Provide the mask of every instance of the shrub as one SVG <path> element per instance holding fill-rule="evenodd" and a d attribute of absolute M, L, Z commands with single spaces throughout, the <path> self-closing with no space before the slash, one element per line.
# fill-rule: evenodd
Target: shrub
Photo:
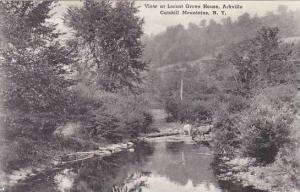
<path fill-rule="evenodd" d="M 164 102 L 164 106 L 165 110 L 168 115 L 168 119 L 179 120 L 179 112 L 181 108 L 180 105 L 179 101 L 174 99 L 175 98 L 166 98 Z"/>
<path fill-rule="evenodd" d="M 151 130 L 148 130 L 149 126 L 153 123 L 153 117 L 151 113 L 149 112 L 143 112 L 144 120 L 142 132 L 145 133 L 147 133 L 149 131 Z"/>
<path fill-rule="evenodd" d="M 190 113 L 188 119 L 193 122 L 198 124 L 205 123 L 210 123 L 212 120 L 212 111 L 207 105 L 202 102 L 196 102 L 196 101 L 191 103 L 191 108 Z"/>
<path fill-rule="evenodd" d="M 187 100 L 183 100 L 183 101 L 170 98 L 170 99 L 165 102 L 165 109 L 168 114 L 169 114 L 168 119 L 172 119 L 178 121 L 184 122 L 186 121 L 190 121 L 198 124 L 206 122 L 210 122 L 212 117 L 212 112 L 208 105 L 200 101 Z"/>
<path fill-rule="evenodd" d="M 259 94 L 252 99 L 253 102 L 252 107 L 243 114 L 241 120 L 240 128 L 242 132 L 242 143 L 244 155 L 256 158 L 258 162 L 265 164 L 274 162 L 279 151 L 285 144 L 289 142 L 289 137 L 294 118 L 294 110 L 291 105 L 294 92 L 292 87 L 286 86 L 278 86 L 261 90 Z M 285 89 L 285 93 L 281 91 Z"/>
<path fill-rule="evenodd" d="M 224 110 L 220 110 L 219 112 L 215 114 L 213 121 L 213 133 L 214 137 L 213 142 L 213 147 L 216 154 L 231 154 L 237 150 L 240 146 L 240 131 L 237 126 L 237 122 L 239 121 L 239 116 L 237 115 L 231 114 L 227 112 L 229 111 Z"/>
<path fill-rule="evenodd" d="M 152 116 L 148 109 L 148 104 L 142 96 L 135 96 L 131 94 L 127 93 L 108 93 L 102 92 L 97 94 L 99 95 L 93 99 L 101 101 L 98 108 L 89 108 L 84 117 L 85 126 L 82 132 L 84 135 L 88 135 L 90 137 L 103 137 L 113 142 L 118 142 L 125 139 L 136 137 L 141 133 L 147 132 L 152 122 Z"/>
<path fill-rule="evenodd" d="M 279 150 L 284 144 L 288 142 L 289 128 L 288 130 L 290 118 L 291 117 L 285 116 L 289 114 L 281 113 L 284 111 L 277 111 L 274 115 L 273 111 L 253 111 L 255 112 L 249 112 L 254 114 L 248 114 L 247 120 L 242 128 L 244 136 L 242 139 L 243 146 L 242 150 L 243 150 L 245 156 L 248 156 L 256 158 L 258 162 L 266 164 L 274 162 L 276 156 Z M 281 114 L 275 114 L 279 112 Z"/>

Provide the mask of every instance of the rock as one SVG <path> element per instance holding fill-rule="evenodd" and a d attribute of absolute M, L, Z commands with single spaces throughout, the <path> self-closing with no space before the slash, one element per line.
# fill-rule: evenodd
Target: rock
<path fill-rule="evenodd" d="M 213 126 L 211 125 L 204 125 L 197 128 L 197 130 L 203 134 L 208 134 L 211 130 Z"/>
<path fill-rule="evenodd" d="M 225 156 L 226 157 L 222 157 L 222 160 L 227 161 L 231 159 L 229 158 Z"/>
<path fill-rule="evenodd" d="M 130 142 L 128 142 L 127 145 L 128 149 L 129 148 L 134 146 L 134 143 Z"/>
<path fill-rule="evenodd" d="M 54 165 L 58 165 L 59 163 L 59 161 L 55 160 L 53 160 L 52 164 Z"/>
<path fill-rule="evenodd" d="M 102 147 L 98 147 L 98 150 L 101 151 L 105 151 L 106 149 Z"/>
<path fill-rule="evenodd" d="M 108 156 L 112 154 L 112 152 L 107 150 L 108 151 L 105 151 L 101 152 L 101 155 L 106 156 Z"/>
<path fill-rule="evenodd" d="M 113 152 L 116 153 L 121 152 L 123 150 L 120 148 L 115 148 Z"/>
<path fill-rule="evenodd" d="M 132 152 L 136 151 L 133 149 L 135 148 L 131 148 L 127 151 Z"/>

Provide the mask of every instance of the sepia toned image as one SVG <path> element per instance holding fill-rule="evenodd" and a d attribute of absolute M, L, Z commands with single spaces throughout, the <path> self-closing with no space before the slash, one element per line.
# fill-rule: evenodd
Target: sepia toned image
<path fill-rule="evenodd" d="M 133 0 L 92 0 L 16 1 L 0 1 L 0 184 L 0 192 L 296 192 L 300 192 L 300 94 L 300 1 L 263 1 Z"/>

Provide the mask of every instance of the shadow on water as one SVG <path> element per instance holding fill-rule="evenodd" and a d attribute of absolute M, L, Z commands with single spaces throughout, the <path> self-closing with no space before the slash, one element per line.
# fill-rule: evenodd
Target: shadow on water
<path fill-rule="evenodd" d="M 172 140 L 163 140 L 145 143 L 141 143 L 137 145 L 134 152 L 121 152 L 100 160 L 96 158 L 84 161 L 64 168 L 64 169 L 41 176 L 34 180 L 25 182 L 23 185 L 19 185 L 10 191 L 23 192 L 23 191 L 30 192 L 68 192 L 66 191 L 75 192 L 178 192 L 223 192 L 230 191 L 249 192 L 240 189 L 238 190 L 226 183 L 218 182 L 211 167 L 213 160 L 210 149 L 206 146 L 193 144 L 193 143 L 178 139 Z"/>

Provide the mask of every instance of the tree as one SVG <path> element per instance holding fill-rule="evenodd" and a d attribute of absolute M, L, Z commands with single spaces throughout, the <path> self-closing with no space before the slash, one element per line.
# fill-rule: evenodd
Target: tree
<path fill-rule="evenodd" d="M 5 45 L 1 50 L 1 62 L 0 67 L 2 72 L 1 75 L 4 80 L 1 95 L 4 100 L 4 107 L 11 112 L 17 113 L 21 113 L 20 117 L 24 118 L 35 115 L 39 116 L 43 113 L 59 118 L 66 110 L 68 103 L 68 92 L 67 88 L 70 86 L 71 82 L 65 79 L 64 75 L 65 71 L 64 68 L 72 62 L 69 53 L 59 42 L 59 33 L 55 33 L 55 25 L 45 21 L 50 18 L 49 12 L 54 4 L 50 1 L 35 2 L 28 1 L 24 2 L 0 2 L 0 13 L 3 17 L 2 29 Z"/>
<path fill-rule="evenodd" d="M 222 23 L 224 27 L 231 27 L 232 23 L 232 21 L 230 17 L 222 19 L 221 18 L 221 23 Z"/>
<path fill-rule="evenodd" d="M 246 95 L 250 96 L 255 90 L 268 86 L 276 85 L 284 83 L 287 83 L 293 79 L 287 78 L 288 77 L 292 78 L 293 68 L 292 63 L 288 61 L 291 51 L 285 47 L 280 46 L 280 43 L 278 35 L 278 28 L 268 27 L 262 27 L 257 33 L 256 37 L 248 40 L 243 41 L 240 43 L 235 45 L 231 48 L 227 50 L 229 57 L 227 61 L 234 66 L 237 72 L 234 78 L 237 86 L 235 91 L 240 93 L 242 95 Z"/>
<path fill-rule="evenodd" d="M 113 6 L 110 0 L 93 1 L 95 0 L 89 0 L 84 3 L 83 7 L 79 8 L 71 7 L 65 16 L 65 21 L 68 26 L 74 29 L 74 39 L 72 40 L 77 47 L 79 59 L 83 55 L 88 58 L 88 61 L 80 61 L 79 64 L 81 66 L 87 63 L 86 70 L 95 75 L 90 76 L 90 81 L 98 87 L 107 91 L 114 91 L 126 87 L 132 89 L 138 86 L 142 81 L 140 73 L 146 69 L 146 63 L 141 60 L 143 48 L 141 41 L 141 37 L 143 33 L 142 27 L 143 21 L 136 14 L 138 11 L 133 2 L 125 1 L 117 1 Z"/>
<path fill-rule="evenodd" d="M 200 25 L 202 28 L 206 27 L 207 20 L 203 19 L 200 21 Z"/>
<path fill-rule="evenodd" d="M 279 14 L 283 16 L 287 14 L 288 12 L 288 7 L 285 5 L 279 5 L 277 11 L 278 13 L 279 11 Z"/>

